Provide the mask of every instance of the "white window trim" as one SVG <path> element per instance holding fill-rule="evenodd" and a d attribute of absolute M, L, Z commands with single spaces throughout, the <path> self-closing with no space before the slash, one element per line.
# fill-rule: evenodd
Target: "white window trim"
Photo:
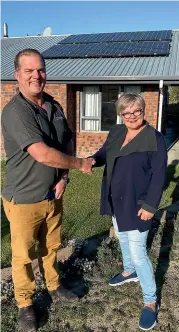
<path fill-rule="evenodd" d="M 100 89 L 99 85 L 99 95 L 98 102 L 99 116 L 86 116 L 82 115 L 84 106 L 84 93 L 82 90 L 80 93 L 80 132 L 84 132 L 95 133 L 104 132 L 102 131 L 101 130 L 101 103 L 102 95 Z M 87 120 L 98 120 L 99 122 L 99 129 L 98 131 L 94 130 L 86 130 L 82 129 L 83 124 L 82 123 L 84 119 Z"/>

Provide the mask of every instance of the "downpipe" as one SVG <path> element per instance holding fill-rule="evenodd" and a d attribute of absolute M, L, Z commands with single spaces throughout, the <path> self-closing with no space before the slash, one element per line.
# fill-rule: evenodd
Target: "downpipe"
<path fill-rule="evenodd" d="M 161 132 L 162 126 L 162 118 L 163 102 L 163 80 L 160 80 L 159 83 L 159 89 L 160 93 L 159 98 L 159 103 L 158 118 L 158 126 L 157 128 L 159 132 Z"/>

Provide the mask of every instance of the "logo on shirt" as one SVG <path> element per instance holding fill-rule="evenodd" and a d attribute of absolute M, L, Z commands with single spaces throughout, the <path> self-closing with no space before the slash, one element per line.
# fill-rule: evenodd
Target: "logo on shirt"
<path fill-rule="evenodd" d="M 59 120 L 64 118 L 61 116 L 56 116 L 56 120 Z"/>

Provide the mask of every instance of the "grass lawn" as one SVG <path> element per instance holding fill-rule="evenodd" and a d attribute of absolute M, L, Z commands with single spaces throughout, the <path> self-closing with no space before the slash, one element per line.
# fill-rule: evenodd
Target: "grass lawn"
<path fill-rule="evenodd" d="M 77 238 L 84 239 L 104 232 L 108 230 L 111 224 L 111 221 L 109 217 L 102 217 L 99 215 L 100 193 L 101 180 L 103 171 L 101 167 L 100 169 L 95 169 L 93 175 L 87 175 L 75 170 L 70 172 L 70 183 L 68 186 L 64 195 L 64 213 L 62 231 L 62 237 L 65 242 L 70 239 Z M 9 229 L 9 224 L 7 220 L 2 207 L 1 212 L 2 252 L 2 266 L 9 265 L 11 258 L 10 238 Z M 5 180 L 5 164 L 6 163 L 2 162 L 2 188 Z"/>
<path fill-rule="evenodd" d="M 79 238 L 84 239 L 104 232 L 108 230 L 111 224 L 111 219 L 108 217 L 102 217 L 99 215 L 100 193 L 101 181 L 103 170 L 103 168 L 94 169 L 94 173 L 92 176 L 81 173 L 80 171 L 74 170 L 70 172 L 70 183 L 66 190 L 64 197 L 64 214 L 62 232 L 63 240 L 67 240 L 75 238 Z M 162 208 L 179 199 L 179 166 L 174 166 L 172 165 L 168 167 L 165 187 L 160 207 Z M 2 266 L 9 265 L 11 258 L 10 238 L 9 229 L 9 224 L 4 213 L 2 207 L 1 212 L 2 223 L 1 221 L 2 235 Z M 2 170 L 1 174 L 2 182 L 2 188 L 5 180 L 5 162 L 2 160 Z"/>
<path fill-rule="evenodd" d="M 121 255 L 118 241 L 112 240 L 110 244 L 104 241 L 98 246 L 95 258 L 89 255 L 90 237 L 108 230 L 111 224 L 110 218 L 99 216 L 100 184 L 103 169 L 96 169 L 93 176 L 84 175 L 78 171 L 71 171 L 71 182 L 65 194 L 64 205 L 63 239 L 77 238 L 88 239 L 80 252 L 70 260 L 60 263 L 60 276 L 62 283 L 70 288 L 80 296 L 80 301 L 76 304 L 65 305 L 65 303 L 52 304 L 43 283 L 38 285 L 38 291 L 34 299 L 34 304 L 40 327 L 38 332 L 139 332 L 138 321 L 142 304 L 142 293 L 139 283 L 132 283 L 117 287 L 109 287 L 107 282 L 110 277 L 121 271 L 122 267 L 120 263 Z M 158 298 L 162 300 L 158 318 L 158 322 L 153 332 L 177 332 L 179 319 L 178 296 L 179 276 L 178 272 L 179 260 L 179 220 L 178 220 L 154 226 L 150 234 L 148 248 L 150 257 L 154 267 Z M 1 332 L 21 332 L 18 323 L 18 312 L 13 293 L 13 286 L 11 281 L 2 285 L 1 326 Z M 179 199 L 179 166 L 169 166 L 168 169 L 165 187 L 160 207 L 164 207 Z M 2 263 L 7 264 L 10 260 L 11 253 L 10 246 L 9 225 L 3 213 L 2 215 Z M 2 175 L 4 179 L 4 164 Z"/>

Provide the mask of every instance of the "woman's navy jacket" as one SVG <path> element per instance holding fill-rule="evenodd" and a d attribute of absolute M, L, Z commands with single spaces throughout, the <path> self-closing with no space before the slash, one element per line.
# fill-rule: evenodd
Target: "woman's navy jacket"
<path fill-rule="evenodd" d="M 147 123 L 144 129 L 138 134 L 128 144 L 121 148 L 127 133 L 127 128 L 124 124 L 114 126 L 110 132 L 104 145 L 92 156 L 96 161 L 95 167 L 105 166 L 102 182 L 101 195 L 101 202 L 100 211 L 102 215 L 115 215 L 118 225 L 119 231 L 128 231 L 137 229 L 141 232 L 147 230 L 151 227 L 152 219 L 148 221 L 144 221 L 136 215 L 141 207 L 150 213 L 155 213 L 157 209 L 161 199 L 163 187 L 165 180 L 167 164 L 167 151 L 163 135 Z"/>

